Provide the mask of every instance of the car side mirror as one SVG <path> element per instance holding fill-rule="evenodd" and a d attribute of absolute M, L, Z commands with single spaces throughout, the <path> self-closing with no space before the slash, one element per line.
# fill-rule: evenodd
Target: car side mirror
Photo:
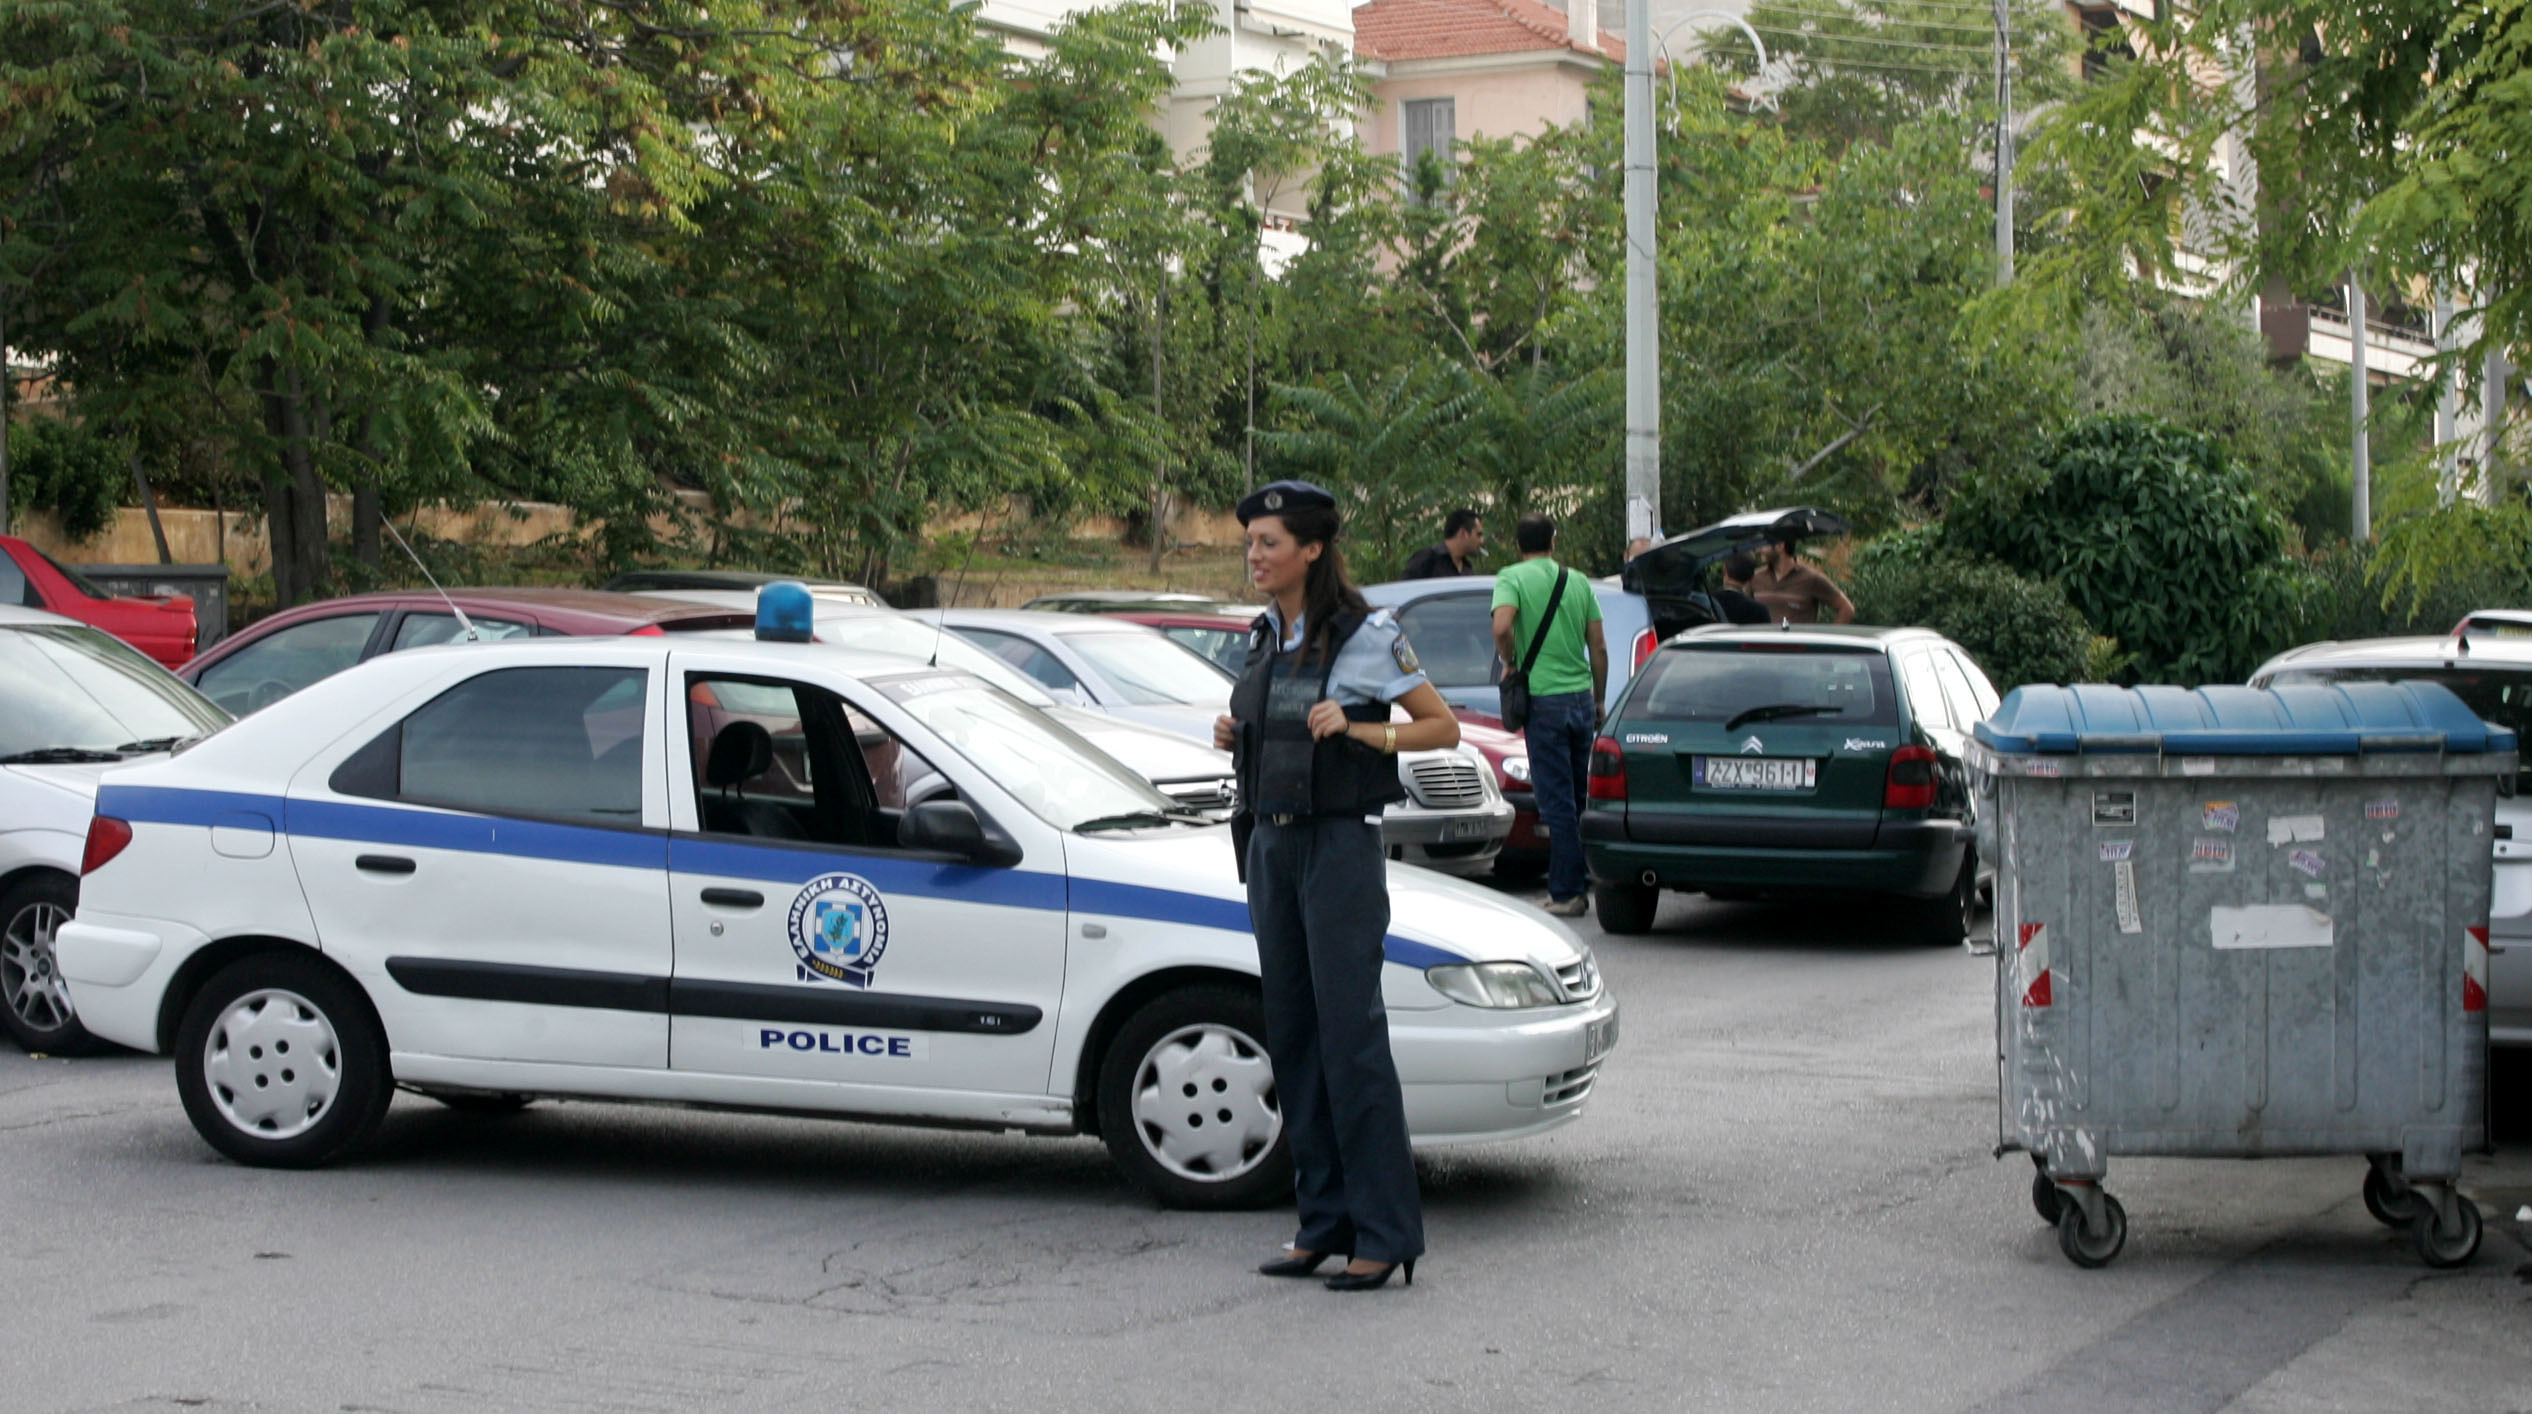
<path fill-rule="evenodd" d="M 960 800 L 932 800 L 911 807 L 903 814 L 898 829 L 898 843 L 903 848 L 946 853 L 986 864 L 1005 865 L 1017 863 L 1017 852 L 1008 841 L 990 835 L 972 805 Z"/>

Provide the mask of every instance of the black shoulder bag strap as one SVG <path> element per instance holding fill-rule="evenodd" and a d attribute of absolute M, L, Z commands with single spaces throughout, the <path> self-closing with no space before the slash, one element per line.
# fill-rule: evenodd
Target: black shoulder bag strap
<path fill-rule="evenodd" d="M 1531 697 L 1528 686 L 1528 676 L 1542 650 L 1545 637 L 1559 609 L 1568 571 L 1560 568 L 1548 605 L 1518 668 L 1507 667 L 1498 688 L 1498 716 L 1508 730 L 1524 731 L 1528 721 Z"/>
<path fill-rule="evenodd" d="M 1533 669 L 1536 660 L 1543 648 L 1544 638 L 1557 615 L 1570 570 L 1560 568 L 1559 576 L 1552 590 L 1550 599 L 1542 618 L 1523 657 L 1520 670 L 1525 680 Z"/>

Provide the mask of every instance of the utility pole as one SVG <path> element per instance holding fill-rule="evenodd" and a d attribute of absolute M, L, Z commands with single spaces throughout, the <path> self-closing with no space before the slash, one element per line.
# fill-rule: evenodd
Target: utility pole
<path fill-rule="evenodd" d="M 2370 540 L 2370 451 L 2368 431 L 2369 401 L 2366 300 L 2356 269 L 2350 268 L 2347 280 L 2347 307 L 2351 344 L 2350 370 L 2351 374 L 2352 460 L 2351 540 L 2359 543 Z"/>
<path fill-rule="evenodd" d="M 1626 0 L 1626 51 L 1623 98 L 1623 188 L 1626 249 L 1625 278 L 1625 540 L 1653 536 L 1661 515 L 1658 294 L 1655 258 L 1655 208 L 1653 56 L 1654 46 L 1649 0 Z"/>
<path fill-rule="evenodd" d="M 2000 288 L 2013 282 L 2015 261 L 2013 180 L 2014 146 L 2012 95 L 2010 77 L 2010 0 L 1993 0 L 1995 43 L 1995 88 L 1997 107 L 1995 139 L 1995 211 L 1996 282 Z"/>

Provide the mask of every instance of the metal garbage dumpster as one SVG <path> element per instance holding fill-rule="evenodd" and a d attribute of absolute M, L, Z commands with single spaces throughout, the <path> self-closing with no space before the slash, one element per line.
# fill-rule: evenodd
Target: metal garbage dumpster
<path fill-rule="evenodd" d="M 2027 1150 L 2038 1167 L 2032 1201 L 2071 1261 L 2093 1268 L 2113 1260 L 2125 1243 L 2126 1214 L 2102 1186 L 2110 1156 L 2366 1155 L 2363 1197 L 2377 1219 L 2409 1229 L 2428 1264 L 2455 1267 L 2475 1254 L 2482 1230 L 2477 1209 L 2453 1189 L 2464 1152 L 2485 1145 L 2487 931 L 2495 796 L 2515 772 L 2515 735 L 2480 721 L 2446 688 L 2422 682 L 2272 688 L 2020 687 L 1975 732 L 1967 756 L 1979 791 L 1992 794 L 1999 851 L 1995 895 L 2001 1154 Z"/>

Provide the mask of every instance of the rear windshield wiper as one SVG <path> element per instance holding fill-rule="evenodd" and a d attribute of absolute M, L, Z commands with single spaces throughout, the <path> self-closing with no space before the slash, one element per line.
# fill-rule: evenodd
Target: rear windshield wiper
<path fill-rule="evenodd" d="M 1732 731 L 1749 722 L 1779 719 L 1806 715 L 1835 714 L 1845 710 L 1838 706 L 1810 704 L 1778 703 L 1749 708 L 1727 720 L 1722 727 L 1725 732 Z"/>
<path fill-rule="evenodd" d="M 118 762 L 124 758 L 120 752 L 76 747 L 49 747 L 24 751 L 0 757 L 0 764 L 70 764 Z"/>
<path fill-rule="evenodd" d="M 1145 828 L 1180 823 L 1207 823 L 1199 813 L 1188 811 L 1141 810 L 1094 818 L 1076 825 L 1075 832 L 1083 833 L 1113 829 Z"/>

